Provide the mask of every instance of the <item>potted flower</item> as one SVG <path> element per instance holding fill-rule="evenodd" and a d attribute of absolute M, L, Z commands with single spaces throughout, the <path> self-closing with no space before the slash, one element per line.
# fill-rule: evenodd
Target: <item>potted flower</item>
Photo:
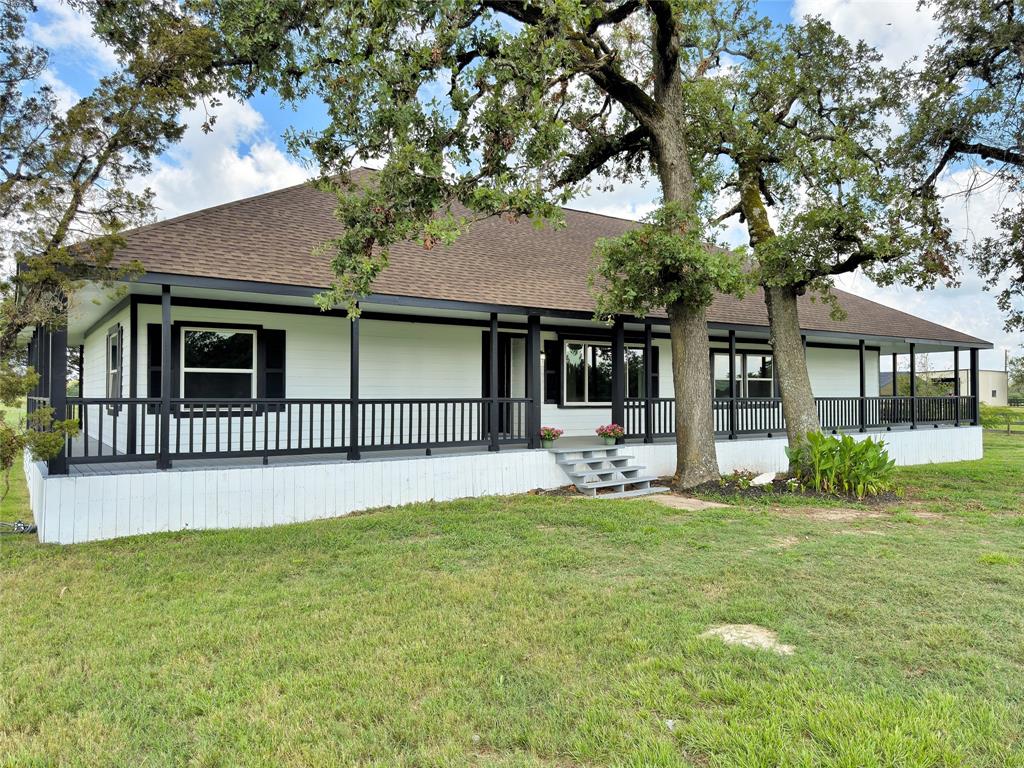
<path fill-rule="evenodd" d="M 599 426 L 596 431 L 597 435 L 601 437 L 606 445 L 615 445 L 620 438 L 624 437 L 624 429 L 618 424 L 613 423 L 608 425 Z"/>
<path fill-rule="evenodd" d="M 563 434 L 563 430 L 552 427 L 542 426 L 539 432 L 542 446 L 546 448 L 552 447 L 555 441 Z"/>

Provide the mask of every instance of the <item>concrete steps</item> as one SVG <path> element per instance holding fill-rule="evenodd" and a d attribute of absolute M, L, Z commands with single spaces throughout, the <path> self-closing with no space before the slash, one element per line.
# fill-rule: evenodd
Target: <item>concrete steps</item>
<path fill-rule="evenodd" d="M 620 453 L 620 446 L 601 445 L 548 449 L 556 455 L 556 462 L 580 492 L 587 496 L 609 499 L 635 497 L 668 491 L 665 487 L 651 486 L 656 476 L 643 474 L 644 466 L 631 463 L 633 456 Z"/>

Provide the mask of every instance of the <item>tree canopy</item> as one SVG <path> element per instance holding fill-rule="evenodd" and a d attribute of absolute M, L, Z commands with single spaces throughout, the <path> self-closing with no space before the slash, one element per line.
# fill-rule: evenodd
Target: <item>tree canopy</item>
<path fill-rule="evenodd" d="M 1024 329 L 1024 11 L 1016 0 L 927 0 L 926 5 L 934 12 L 940 24 L 939 38 L 928 51 L 914 97 L 908 100 L 910 112 L 904 146 L 919 162 L 922 190 L 937 197 L 943 176 L 963 162 L 971 162 L 981 176 L 965 184 L 962 193 L 969 197 L 980 187 L 994 183 L 1006 188 L 1005 204 L 993 215 L 995 234 L 974 241 L 968 255 L 972 264 L 996 292 L 998 305 L 1005 312 L 1007 330 Z"/>

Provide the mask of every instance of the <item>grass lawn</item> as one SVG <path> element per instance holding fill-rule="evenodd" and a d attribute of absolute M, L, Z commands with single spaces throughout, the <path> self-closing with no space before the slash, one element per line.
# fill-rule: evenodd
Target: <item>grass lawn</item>
<path fill-rule="evenodd" d="M 878 516 L 824 520 L 797 509 L 757 506 L 688 514 L 647 501 L 619 502 L 526 496 L 416 505 L 342 519 L 263 530 L 165 534 L 58 549 L 5 535 L 0 545 L 0 765 L 135 766 L 577 766 L 1024 766 L 1024 437 L 987 434 L 985 461 L 902 470 L 908 500 Z M 698 635 L 723 622 L 763 624 L 796 649 L 789 657 L 734 647 Z"/>

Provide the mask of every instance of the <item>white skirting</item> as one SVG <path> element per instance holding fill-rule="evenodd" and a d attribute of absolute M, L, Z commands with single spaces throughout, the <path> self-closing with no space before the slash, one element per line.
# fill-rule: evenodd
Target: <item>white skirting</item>
<path fill-rule="evenodd" d="M 407 457 L 346 462 L 135 472 L 120 474 L 77 474 L 47 477 L 45 464 L 24 459 L 32 509 L 41 542 L 67 544 L 164 531 L 270 526 L 339 516 L 360 510 L 425 501 L 521 493 L 537 488 L 556 488 L 569 482 L 548 451 L 540 450 L 505 450 L 500 452 L 424 457 Z M 982 428 L 966 427 L 882 433 L 891 453 L 900 465 L 979 459 L 982 455 Z M 737 469 L 777 472 L 786 468 L 785 438 L 724 441 L 717 444 L 720 467 L 725 474 Z M 654 474 L 665 475 L 674 472 L 675 447 L 672 443 L 632 444 L 623 448 Z"/>

